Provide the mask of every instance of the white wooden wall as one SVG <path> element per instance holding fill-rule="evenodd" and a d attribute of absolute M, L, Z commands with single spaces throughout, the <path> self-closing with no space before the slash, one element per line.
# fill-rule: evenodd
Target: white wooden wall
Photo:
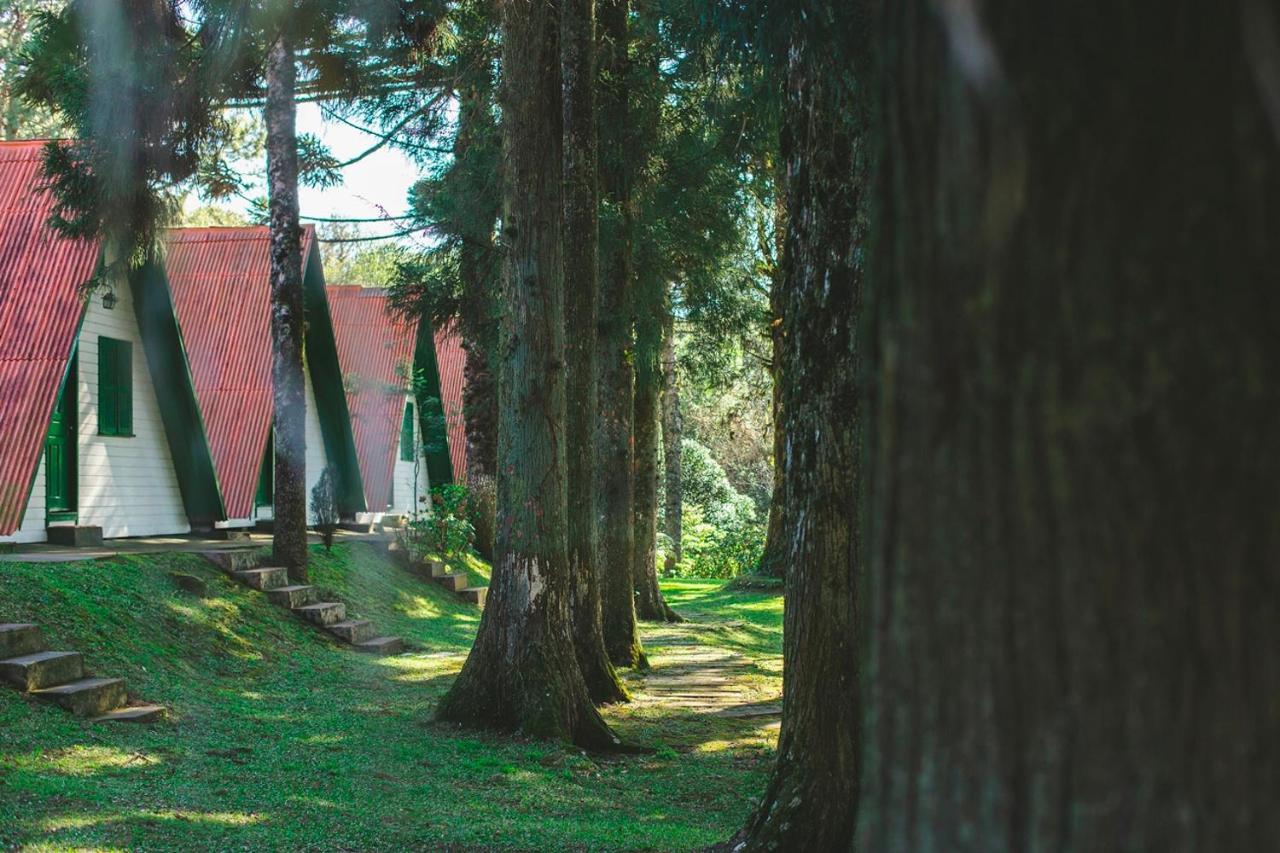
<path fill-rule="evenodd" d="M 305 427 L 306 454 L 305 458 L 306 470 L 306 495 L 308 524 L 313 524 L 315 520 L 311 505 L 311 491 L 318 482 L 327 463 L 323 436 L 309 368 L 308 366 L 305 377 L 306 410 Z"/>
<path fill-rule="evenodd" d="M 94 293 L 87 309 L 78 346 L 78 524 L 102 527 L 103 537 L 149 536 L 186 533 L 190 530 L 128 286 L 116 288 L 117 303 L 111 311 L 103 308 L 101 294 Z M 98 435 L 98 357 L 99 335 L 132 342 L 133 437 Z"/>
<path fill-rule="evenodd" d="M 39 460 L 36 475 L 24 514 L 20 526 L 12 535 L 0 536 L 0 543 L 30 543 L 46 541 L 45 472 L 44 455 L 42 450 Z"/>
<path fill-rule="evenodd" d="M 400 456 L 400 449 L 397 444 L 395 458 L 393 496 L 391 511 L 398 513 L 408 513 L 429 508 L 429 503 L 419 501 L 415 507 L 414 488 L 414 462 L 402 460 Z M 418 468 L 417 497 L 429 496 L 429 484 L 425 459 L 422 456 L 422 439 L 416 399 L 410 394 L 406 400 L 414 406 L 415 451 L 418 456 Z M 400 435 L 397 430 L 397 442 Z"/>

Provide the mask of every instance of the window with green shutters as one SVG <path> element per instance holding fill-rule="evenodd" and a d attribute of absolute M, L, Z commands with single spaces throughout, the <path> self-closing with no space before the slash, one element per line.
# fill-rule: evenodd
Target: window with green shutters
<path fill-rule="evenodd" d="M 400 460 L 405 461 L 412 461 L 414 457 L 414 438 L 413 403 L 406 403 L 402 424 L 400 443 Z"/>
<path fill-rule="evenodd" d="M 131 343 L 106 337 L 98 337 L 98 378 L 99 434 L 113 436 L 129 436 L 133 435 L 132 418 L 132 348 Z"/>

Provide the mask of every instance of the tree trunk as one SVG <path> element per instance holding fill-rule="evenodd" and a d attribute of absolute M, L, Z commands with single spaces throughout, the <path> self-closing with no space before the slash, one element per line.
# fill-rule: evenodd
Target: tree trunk
<path fill-rule="evenodd" d="M 1035 16 L 1012 0 L 963 7 L 913 0 L 885 6 L 885 145 L 876 201 L 880 216 L 867 304 L 876 306 L 868 545 L 867 701 L 859 849 L 1118 850 L 1263 850 L 1280 838 L 1280 511 L 1279 363 L 1280 139 L 1269 130 L 1263 97 L 1278 19 L 1261 2 L 1165 3 L 1153 14 L 1122 14 L 1102 0 L 1037 7 Z"/>
<path fill-rule="evenodd" d="M 635 480 L 633 571 L 637 615 L 645 621 L 679 621 L 679 617 L 666 605 L 658 585 L 656 563 L 659 397 L 662 378 L 659 362 L 662 338 L 662 318 L 670 285 L 649 268 L 637 269 L 634 310 L 636 344 L 635 351 L 634 418 L 633 429 Z M 633 112 L 633 147 L 631 159 L 645 164 L 659 144 L 662 86 L 658 65 L 660 55 L 659 10 L 655 0 L 635 0 L 637 36 L 635 50 L 637 71 L 631 80 L 637 105 Z M 646 193 L 652 189 L 652 178 L 647 176 Z"/>
<path fill-rule="evenodd" d="M 784 488 L 784 466 L 786 442 L 786 428 L 782 398 L 782 385 L 786 360 L 785 315 L 785 293 L 782 271 L 785 260 L 785 242 L 776 253 L 779 260 L 771 277 L 769 298 L 770 308 L 770 340 L 771 348 L 770 371 L 772 382 L 773 465 L 773 487 L 768 518 L 765 546 L 758 569 L 758 574 L 780 578 L 785 576 L 789 543 L 786 539 Z M 786 233 L 786 205 L 781 201 L 785 196 L 784 176 L 778 173 L 775 190 L 780 201 L 775 206 L 775 228 L 778 233 Z"/>
<path fill-rule="evenodd" d="M 491 289 L 492 260 L 494 252 L 493 231 L 499 212 L 486 187 L 470 187 L 459 204 L 467 211 L 460 218 L 471 231 L 462 235 L 459 251 L 459 274 L 462 292 L 459 315 L 459 324 L 465 358 L 464 367 L 463 409 L 467 450 L 467 483 L 481 489 L 496 477 L 497 397 L 491 362 L 495 339 L 493 300 Z M 488 116 L 492 83 L 487 74 L 481 74 L 480 79 L 465 85 L 459 94 L 458 130 L 454 144 L 455 162 L 464 162 L 481 134 L 492 132 L 492 119 Z M 492 558 L 492 542 L 482 543 L 486 556 Z"/>
<path fill-rule="evenodd" d="M 633 415 L 632 262 L 633 204 L 631 196 L 631 136 L 628 97 L 629 62 L 627 54 L 629 0 L 599 0 L 599 136 L 601 207 L 599 334 L 597 338 L 598 410 L 596 445 L 596 480 L 599 490 L 599 550 L 603 621 L 606 649 L 615 666 L 633 667 L 645 663 L 636 620 L 632 575 L 634 536 L 634 483 L 632 433 Z"/>
<path fill-rule="evenodd" d="M 305 462 L 305 383 L 302 353 L 304 329 L 303 283 L 300 238 L 295 92 L 296 73 L 293 49 L 282 35 L 269 47 L 266 63 L 267 99 L 265 109 L 268 171 L 271 291 L 272 371 L 274 402 L 274 505 L 273 562 L 287 568 L 291 580 L 307 582 L 307 504 Z"/>
<path fill-rule="evenodd" d="M 597 703 L 625 701 L 628 697 L 605 651 L 598 563 L 597 507 L 594 420 L 598 407 L 596 352 L 598 273 L 598 229 L 597 134 L 594 110 L 595 66 L 595 0 L 560 0 L 560 37 L 564 140 L 563 149 L 564 189 L 563 224 L 565 300 L 566 420 L 568 517 L 567 521 L 571 603 L 577 657 L 592 700 Z"/>
<path fill-rule="evenodd" d="M 565 351 L 563 273 L 560 228 L 562 197 L 562 125 L 557 5 L 547 0 L 512 0 L 503 4 L 501 93 L 505 163 L 503 217 L 505 260 L 501 356 L 499 364 L 499 427 L 498 530 L 493 578 L 475 644 L 463 669 L 438 709 L 440 719 L 570 741 L 592 750 L 615 748 L 619 744 L 593 705 L 575 657 L 567 543 Z"/>
<path fill-rule="evenodd" d="M 857 742 L 860 726 L 857 627 L 859 566 L 858 499 L 861 485 L 858 326 L 862 300 L 862 276 L 858 257 L 866 242 L 860 212 L 867 171 L 861 161 L 866 124 L 864 109 L 845 82 L 841 56 L 827 41 L 811 42 L 799 26 L 792 37 L 784 114 L 783 155 L 787 164 L 789 225 L 782 267 L 781 315 L 786 317 L 787 358 L 778 377 L 782 406 L 788 413 L 781 494 L 785 511 L 786 605 L 784 619 L 784 709 L 776 762 L 763 801 L 748 825 L 745 850 L 847 850 L 853 836 L 857 789 Z M 854 16 L 843 11 L 832 16 L 852 26 Z"/>
<path fill-rule="evenodd" d="M 638 300 L 636 319 L 634 406 L 635 487 L 634 520 L 635 529 L 633 575 L 637 617 L 650 621 L 681 621 L 666 603 L 658 586 L 656 564 L 656 533 L 659 397 L 661 371 L 658 363 L 662 332 L 657 303 L 662 299 L 653 295 L 652 283 L 641 291 L 646 298 Z"/>
<path fill-rule="evenodd" d="M 674 333 L 674 314 L 669 304 L 663 318 L 662 369 L 662 427 L 664 458 L 664 531 L 670 543 L 666 563 L 669 572 L 681 558 L 682 508 L 681 453 L 683 423 L 680 408 Z"/>

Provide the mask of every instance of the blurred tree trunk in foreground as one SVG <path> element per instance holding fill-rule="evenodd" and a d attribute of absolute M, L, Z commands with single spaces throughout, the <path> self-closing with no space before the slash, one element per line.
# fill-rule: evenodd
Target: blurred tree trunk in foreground
<path fill-rule="evenodd" d="M 868 513 L 866 707 L 858 849 L 1262 850 L 1280 836 L 1280 390 L 1274 369 L 1280 362 L 1280 139 L 1269 125 L 1264 93 L 1275 93 L 1280 18 L 1261 1 L 1150 4 L 1143 15 L 1097 1 L 1028 6 L 1023 3 L 941 4 L 912 0 L 884 7 L 884 116 L 868 299 L 875 318 Z"/>

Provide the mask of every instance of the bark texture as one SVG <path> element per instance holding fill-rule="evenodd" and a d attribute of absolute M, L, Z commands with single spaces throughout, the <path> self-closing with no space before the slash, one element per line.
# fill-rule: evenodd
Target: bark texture
<path fill-rule="evenodd" d="M 651 621 L 680 621 L 678 617 L 666 603 L 658 586 L 656 559 L 659 404 L 661 373 L 659 362 L 662 331 L 655 298 L 648 292 L 637 307 L 636 326 L 634 403 L 634 464 L 635 476 L 633 578 L 636 600 L 636 612 L 639 619 Z"/>
<path fill-rule="evenodd" d="M 499 371 L 498 518 L 495 565 L 489 595 L 476 640 L 465 666 L 438 709 L 440 719 L 570 741 L 589 749 L 613 749 L 619 744 L 591 702 L 574 652 L 566 530 L 565 329 L 561 235 L 562 124 L 557 4 L 548 0 L 510 0 L 502 5 L 503 79 L 500 90 L 505 164 L 503 218 L 505 256 L 503 314 Z"/>
<path fill-rule="evenodd" d="M 274 507 L 273 562 L 287 568 L 291 579 L 302 582 L 307 581 L 307 504 L 305 458 L 305 381 L 302 355 L 304 328 L 304 315 L 298 192 L 294 52 L 283 35 L 269 47 L 266 64 L 267 97 L 265 111 L 268 174 L 271 295 L 272 371 L 274 402 Z"/>
<path fill-rule="evenodd" d="M 786 539 L 784 488 L 784 470 L 786 439 L 786 428 L 782 398 L 782 386 L 786 360 L 785 307 L 786 294 L 783 283 L 782 260 L 770 282 L 770 333 L 771 355 L 770 371 L 773 382 L 772 395 L 773 443 L 773 487 L 767 524 L 765 548 L 760 561 L 759 574 L 784 578 L 789 544 Z M 785 206 L 780 204 L 778 215 L 785 217 Z M 785 260 L 785 245 L 777 255 Z M 785 191 L 780 187 L 778 191 L 780 195 Z"/>
<path fill-rule="evenodd" d="M 740 850 L 847 850 L 853 837 L 858 783 L 857 746 L 861 725 L 857 629 L 860 570 L 859 497 L 862 482 L 859 329 L 863 291 L 861 255 L 866 243 L 865 219 L 860 215 L 867 181 L 864 150 L 868 119 L 841 56 L 826 39 L 810 40 L 804 27 L 797 27 L 791 41 L 782 141 L 787 173 L 789 221 L 783 258 L 780 312 L 786 319 L 787 356 L 777 377 L 788 422 L 782 454 L 785 582 L 783 716 L 775 765 L 763 801 L 749 824 Z M 852 26 L 854 15 L 841 13 L 837 18 Z"/>
<path fill-rule="evenodd" d="M 1279 298 L 1280 140 L 1269 131 L 1247 13 L 1263 4 L 1171 2 L 1129 15 L 1100 0 L 1036 7 L 1009 0 L 965 7 L 914 0 L 885 6 L 885 144 L 876 201 L 881 214 L 868 295 L 877 322 L 868 565 L 868 701 L 859 850 L 1262 850 L 1280 835 L 1280 491 Z"/>
<path fill-rule="evenodd" d="M 630 72 L 627 53 L 629 0 L 601 0 L 598 4 L 599 116 L 601 215 L 599 328 L 597 340 L 598 412 L 595 454 L 599 500 L 599 552 L 604 633 L 607 653 L 616 666 L 635 667 L 645 662 L 637 625 L 633 587 L 634 511 L 633 385 L 632 286 L 634 275 L 631 240 L 634 229 L 631 162 L 632 147 L 627 81 Z"/>
<path fill-rule="evenodd" d="M 665 565 L 671 570 L 681 560 L 682 516 L 681 452 L 683 429 L 679 392 L 673 311 L 669 305 L 663 319 L 662 368 L 662 425 L 664 472 L 664 532 L 670 543 Z"/>
<path fill-rule="evenodd" d="M 594 421 L 598 407 L 596 364 L 596 341 L 598 306 L 598 229 L 597 129 L 594 111 L 595 67 L 595 0 L 560 0 L 560 38 L 564 141 L 563 148 L 564 194 L 563 212 L 565 307 L 567 487 L 568 501 L 567 532 L 574 638 L 578 661 L 592 699 L 596 703 L 625 701 L 628 697 L 605 651 L 598 563 L 597 498 L 594 449 Z"/>

